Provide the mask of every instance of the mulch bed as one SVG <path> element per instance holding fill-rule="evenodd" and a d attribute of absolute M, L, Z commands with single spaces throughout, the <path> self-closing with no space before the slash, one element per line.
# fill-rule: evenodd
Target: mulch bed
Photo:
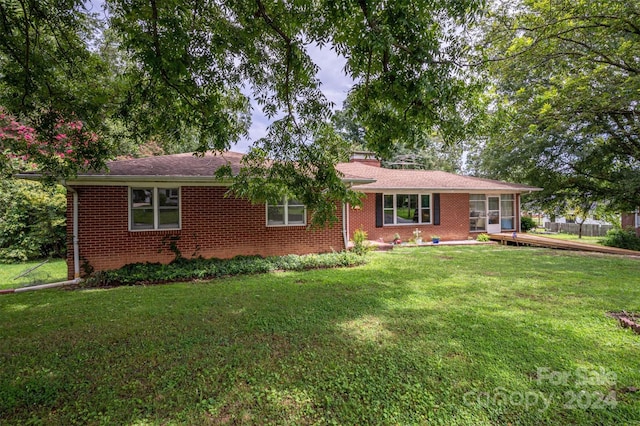
<path fill-rule="evenodd" d="M 608 312 L 607 315 L 618 320 L 621 326 L 625 328 L 631 328 L 635 333 L 640 334 L 640 314 L 636 313 L 631 313 L 624 311 L 619 312 Z"/>

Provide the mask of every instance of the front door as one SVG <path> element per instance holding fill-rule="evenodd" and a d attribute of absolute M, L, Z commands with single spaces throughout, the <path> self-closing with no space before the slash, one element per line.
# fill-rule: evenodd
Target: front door
<path fill-rule="evenodd" d="M 487 232 L 491 234 L 492 233 L 501 233 L 500 212 L 500 196 L 487 196 Z"/>

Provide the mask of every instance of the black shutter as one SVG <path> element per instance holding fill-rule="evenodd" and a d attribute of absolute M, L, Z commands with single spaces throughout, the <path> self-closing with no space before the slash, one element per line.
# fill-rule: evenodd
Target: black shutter
<path fill-rule="evenodd" d="M 435 193 L 434 195 L 433 193 L 433 224 L 436 225 L 440 225 L 440 195 L 439 193 Z"/>
<path fill-rule="evenodd" d="M 376 227 L 383 227 L 384 214 L 383 205 L 383 194 L 381 193 L 376 193 L 375 195 L 376 215 Z"/>

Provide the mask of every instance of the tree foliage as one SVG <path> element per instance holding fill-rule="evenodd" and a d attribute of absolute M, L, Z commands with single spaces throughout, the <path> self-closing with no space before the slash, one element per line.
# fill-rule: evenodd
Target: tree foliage
<path fill-rule="evenodd" d="M 419 132 L 415 131 L 411 140 L 403 140 L 395 142 L 383 155 L 378 155 L 384 168 L 393 168 L 435 170 L 441 170 L 454 173 L 461 172 L 463 168 L 463 153 L 465 144 L 461 141 L 447 143 L 436 133 L 431 131 L 428 127 Z M 332 116 L 332 123 L 340 137 L 347 141 L 351 150 L 357 151 L 364 150 L 369 150 L 366 140 L 366 130 L 360 125 L 353 109 L 347 99 L 342 110 L 338 111 Z"/>
<path fill-rule="evenodd" d="M 433 170 L 440 170 L 452 173 L 458 173 L 462 172 L 463 166 L 462 162 L 463 152 L 463 146 L 460 144 L 447 143 L 437 136 L 433 134 L 429 135 L 425 134 L 423 143 L 418 147 L 411 147 L 399 144 L 395 146 L 389 159 L 382 161 L 383 167 L 391 168 L 410 169 Z"/>
<path fill-rule="evenodd" d="M 33 128 L 19 122 L 13 117 L 7 114 L 0 108 L 0 171 L 9 172 L 20 170 L 41 168 L 41 172 L 49 183 L 57 178 L 63 178 L 74 175 L 81 171 L 103 168 L 108 149 L 95 133 L 86 131 L 81 121 L 73 121 L 67 122 L 61 118 L 47 117 L 55 122 L 50 126 L 45 126 L 39 133 Z"/>
<path fill-rule="evenodd" d="M 65 253 L 66 243 L 66 199 L 64 187 L 58 186 L 44 186 L 36 182 L 17 180 L 4 180 L 0 181 L 0 262 L 23 261 L 45 257 L 60 257 Z"/>
<path fill-rule="evenodd" d="M 2 33 L 0 40 L 0 104 L 10 113 L 20 119 L 29 118 L 35 124 L 44 126 L 48 123 L 40 123 L 39 117 L 53 110 L 67 119 L 75 116 L 88 123 L 92 130 L 99 128 L 103 119 L 104 103 L 108 102 L 109 90 L 112 86 L 108 80 L 114 76 L 108 71 L 109 64 L 89 47 L 96 42 L 99 20 L 84 10 L 82 0 L 42 0 L 38 1 L 16 0 L 5 0 L 0 3 L 0 26 Z"/>
<path fill-rule="evenodd" d="M 311 1 L 243 0 L 228 2 L 165 0 L 106 0 L 104 19 L 87 11 L 80 0 L 4 0 L 0 5 L 0 23 L 7 35 L 0 43 L 0 86 L 4 91 L 0 99 L 7 112 L 39 132 L 45 130 L 37 121 L 43 112 L 59 114 L 67 121 L 79 120 L 101 136 L 145 142 L 152 140 L 164 146 L 197 144 L 198 152 L 227 150 L 248 131 L 250 108 L 256 104 L 272 121 L 265 137 L 255 142 L 233 187 L 235 194 L 258 201 L 287 192 L 308 204 L 316 223 L 334 219 L 337 201 L 355 200 L 332 165 L 346 158 L 349 148 L 329 123 L 332 106 L 323 94 L 317 76 L 318 67 L 309 55 L 309 47 L 326 45 L 347 59 L 346 73 L 357 82 L 350 94 L 354 114 L 365 131 L 366 146 L 381 153 L 389 152 L 395 143 L 412 139 L 428 128 L 436 131 L 447 141 L 460 138 L 473 113 L 469 105 L 473 81 L 457 60 L 465 53 L 464 31 L 478 20 L 483 0 L 409 1 L 384 2 L 379 0 Z"/>
<path fill-rule="evenodd" d="M 476 169 L 492 177 L 517 180 L 544 188 L 536 197 L 537 202 L 550 209 L 558 206 L 570 199 L 574 205 L 591 205 L 595 202 L 605 200 L 612 209 L 631 209 L 640 204 L 640 113 L 638 101 L 640 92 L 640 8 L 637 1 L 604 0 L 596 2 L 585 0 L 562 0 L 550 2 L 524 1 L 502 3 L 488 20 L 483 59 L 489 63 L 488 76 L 492 84 L 487 100 L 490 119 L 486 131 L 488 138 L 480 146 L 475 159 Z"/>

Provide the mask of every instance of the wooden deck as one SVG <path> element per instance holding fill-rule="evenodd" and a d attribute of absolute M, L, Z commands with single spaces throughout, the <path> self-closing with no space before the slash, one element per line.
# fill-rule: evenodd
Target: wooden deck
<path fill-rule="evenodd" d="M 523 233 L 517 233 L 514 238 L 514 233 L 501 233 L 497 234 L 488 234 L 491 240 L 504 244 L 524 245 L 541 247 L 558 249 L 583 251 L 622 255 L 640 256 L 640 252 L 636 251 L 611 247 L 603 246 L 581 242 L 564 240 Z"/>

